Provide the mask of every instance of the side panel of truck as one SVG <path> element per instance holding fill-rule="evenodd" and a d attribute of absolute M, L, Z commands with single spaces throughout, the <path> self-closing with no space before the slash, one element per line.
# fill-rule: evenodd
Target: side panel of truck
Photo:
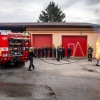
<path fill-rule="evenodd" d="M 0 64 L 14 63 L 15 65 L 19 63 L 24 63 L 28 61 L 28 56 L 30 44 L 30 37 L 28 36 L 23 36 L 23 33 L 8 33 L 7 35 L 3 35 L 3 34 L 1 35 L 0 33 Z"/>

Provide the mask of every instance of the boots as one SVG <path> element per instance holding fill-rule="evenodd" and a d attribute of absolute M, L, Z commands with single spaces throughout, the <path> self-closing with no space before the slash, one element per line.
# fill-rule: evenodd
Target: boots
<path fill-rule="evenodd" d="M 33 69 L 35 69 L 35 67 L 36 66 L 32 65 Z"/>
<path fill-rule="evenodd" d="M 96 66 L 99 66 L 99 60 L 97 58 L 97 62 Z"/>

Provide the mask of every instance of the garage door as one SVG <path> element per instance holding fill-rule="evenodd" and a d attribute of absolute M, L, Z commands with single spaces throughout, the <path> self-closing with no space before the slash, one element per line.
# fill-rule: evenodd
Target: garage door
<path fill-rule="evenodd" d="M 50 46 L 52 45 L 52 35 L 51 34 L 48 35 L 48 34 L 47 35 L 46 34 L 35 34 L 33 35 L 33 46 L 37 48 L 40 46 L 41 49 L 43 46 L 45 47 L 47 45 L 50 48 Z M 50 51 L 48 52 L 48 57 L 50 53 Z M 37 53 L 36 55 L 38 55 Z M 41 57 L 41 54 L 40 54 Z M 38 52 L 37 52 L 38 53 Z"/>
<path fill-rule="evenodd" d="M 78 42 L 79 42 L 83 52 L 86 57 L 87 51 L 87 36 L 62 36 L 62 45 L 65 49 L 65 56 L 67 56 L 67 52 L 68 44 L 72 50 L 71 55 L 72 57 L 73 51 L 77 43 Z M 82 54 L 79 46 L 78 46 L 75 53 L 75 56 L 80 57 L 82 57 Z"/>

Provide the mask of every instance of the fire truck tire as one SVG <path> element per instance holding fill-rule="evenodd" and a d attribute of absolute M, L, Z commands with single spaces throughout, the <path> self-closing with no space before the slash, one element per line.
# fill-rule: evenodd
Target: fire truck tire
<path fill-rule="evenodd" d="M 1 69 L 5 69 L 6 67 L 6 65 L 1 65 L 1 67 L 0 65 Z"/>

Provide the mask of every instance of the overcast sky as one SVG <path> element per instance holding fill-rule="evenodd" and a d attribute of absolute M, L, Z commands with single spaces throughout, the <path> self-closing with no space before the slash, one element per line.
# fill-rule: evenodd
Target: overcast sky
<path fill-rule="evenodd" d="M 100 24 L 100 0 L 0 0 L 0 22 L 37 22 L 39 15 L 41 12 L 41 11 L 45 9 L 50 2 L 50 1 L 54 1 L 57 5 L 58 3 L 58 7 L 64 12 L 66 16 L 65 18 L 66 22 L 84 22 L 91 23 Z"/>

